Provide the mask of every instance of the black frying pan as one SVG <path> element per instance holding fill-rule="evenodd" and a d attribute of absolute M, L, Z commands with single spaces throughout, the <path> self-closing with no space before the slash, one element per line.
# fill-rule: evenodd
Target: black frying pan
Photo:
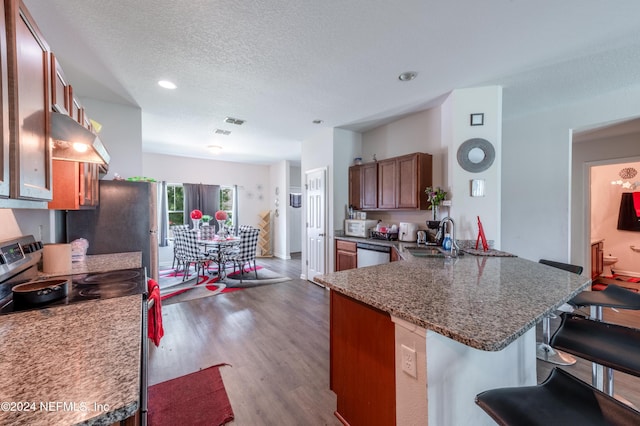
<path fill-rule="evenodd" d="M 64 297 L 68 294 L 69 280 L 61 279 L 52 279 L 43 281 L 29 282 L 17 285 L 12 288 L 14 304 L 18 306 L 26 306 L 37 305 L 50 302 Z"/>

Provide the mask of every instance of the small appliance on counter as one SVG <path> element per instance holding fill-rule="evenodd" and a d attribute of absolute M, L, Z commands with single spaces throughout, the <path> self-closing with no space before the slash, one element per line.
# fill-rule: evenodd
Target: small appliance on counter
<path fill-rule="evenodd" d="M 347 236 L 366 238 L 370 237 L 369 236 L 369 230 L 375 227 L 378 222 L 377 220 L 346 219 L 344 225 L 344 234 Z"/>
<path fill-rule="evenodd" d="M 404 222 L 400 222 L 398 229 L 398 237 L 399 241 L 408 242 L 415 242 L 417 238 L 418 224 Z"/>

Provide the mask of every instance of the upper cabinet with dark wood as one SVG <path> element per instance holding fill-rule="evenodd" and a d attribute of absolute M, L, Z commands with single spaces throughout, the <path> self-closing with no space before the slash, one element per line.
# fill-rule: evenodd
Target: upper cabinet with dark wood
<path fill-rule="evenodd" d="M 356 209 L 367 210 L 394 210 L 398 209 L 409 210 L 425 210 L 428 206 L 424 192 L 425 188 L 432 185 L 432 155 L 424 153 L 415 153 L 397 157 L 395 157 L 371 163 L 349 167 L 350 202 Z"/>
<path fill-rule="evenodd" d="M 50 131 L 50 97 L 49 93 L 50 83 L 50 50 L 24 4 L 19 0 L 5 0 L 6 14 L 9 111 L 11 158 L 11 197 L 24 200 L 50 200 L 52 196 Z"/>
<path fill-rule="evenodd" d="M 4 19 L 0 19 L 0 136 L 2 139 L 0 143 L 0 198 L 8 198 L 10 194 L 10 168 L 9 164 L 10 154 L 10 143 L 9 120 L 8 114 L 9 112 L 8 87 L 7 60 L 7 49 L 6 26 Z M 5 14 L 4 3 L 0 1 L 0 16 L 4 18 Z"/>
<path fill-rule="evenodd" d="M 54 54 L 50 52 L 51 84 L 51 104 L 53 111 L 65 114 L 70 116 L 70 98 L 69 100 L 70 87 L 65 77 L 62 69 Z"/>

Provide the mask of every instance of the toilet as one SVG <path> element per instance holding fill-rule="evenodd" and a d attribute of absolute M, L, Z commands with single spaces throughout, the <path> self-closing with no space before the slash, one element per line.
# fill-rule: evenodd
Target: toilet
<path fill-rule="evenodd" d="M 603 264 L 604 266 L 602 276 L 607 277 L 607 276 L 611 276 L 615 273 L 612 270 L 614 264 L 618 262 L 618 258 L 614 256 L 608 255 L 610 256 L 604 256 L 603 259 Z"/>

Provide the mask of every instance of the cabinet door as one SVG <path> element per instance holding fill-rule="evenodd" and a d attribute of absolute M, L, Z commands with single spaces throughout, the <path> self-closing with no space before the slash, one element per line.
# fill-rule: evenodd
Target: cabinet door
<path fill-rule="evenodd" d="M 378 209 L 395 209 L 397 200 L 397 182 L 396 178 L 397 168 L 397 163 L 395 158 L 387 160 L 379 161 L 378 164 Z"/>
<path fill-rule="evenodd" d="M 350 166 L 349 169 L 349 204 L 353 206 L 357 210 L 362 209 L 361 196 L 361 166 Z"/>
<path fill-rule="evenodd" d="M 0 142 L 0 197 L 9 197 L 10 193 L 10 167 L 9 165 L 10 153 L 9 111 L 8 85 L 7 62 L 7 41 L 6 34 L 4 2 L 0 2 L 0 137 L 2 138 Z"/>
<path fill-rule="evenodd" d="M 378 163 L 369 163 L 361 166 L 361 209 L 374 209 L 378 207 L 378 196 L 377 192 L 378 178 Z"/>
<path fill-rule="evenodd" d="M 79 163 L 80 173 L 80 199 L 79 201 L 81 206 L 98 206 L 98 190 L 99 166 L 94 163 Z"/>
<path fill-rule="evenodd" d="M 418 154 L 407 155 L 396 159 L 397 169 L 397 208 L 419 208 L 419 199 L 420 193 L 417 180 L 418 174 Z"/>
<path fill-rule="evenodd" d="M 12 148 L 14 152 L 11 179 L 12 198 L 36 200 L 50 200 L 52 195 L 50 131 L 49 114 L 50 109 L 49 86 L 49 48 L 22 2 L 7 2 L 4 4 L 12 9 L 8 11 L 8 61 L 10 114 L 9 118 L 13 128 Z"/>
<path fill-rule="evenodd" d="M 67 90 L 68 84 L 64 75 L 61 67 L 53 53 L 50 53 L 51 81 L 51 103 L 53 111 L 56 111 L 63 114 L 69 115 L 69 99 L 68 97 L 69 91 Z"/>
<path fill-rule="evenodd" d="M 357 266 L 357 247 L 356 243 L 347 241 L 340 240 L 336 240 L 336 255 L 335 270 L 340 271 L 350 269 L 355 269 Z"/>

